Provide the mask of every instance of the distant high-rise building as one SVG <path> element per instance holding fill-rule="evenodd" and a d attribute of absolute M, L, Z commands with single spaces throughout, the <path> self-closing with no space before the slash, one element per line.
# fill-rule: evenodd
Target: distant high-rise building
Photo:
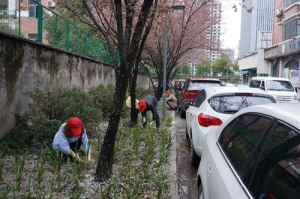
<path fill-rule="evenodd" d="M 212 20 L 209 22 L 211 23 L 210 27 L 206 30 L 207 48 L 206 50 L 207 56 L 211 61 L 213 61 L 217 58 L 221 56 L 221 54 L 219 50 L 220 43 L 221 25 L 221 19 L 222 7 L 222 3 L 220 2 L 215 2 L 210 4 L 211 8 L 211 14 Z"/>
<path fill-rule="evenodd" d="M 274 14 L 274 0 L 247 0 L 243 2 L 241 14 L 241 28 L 240 32 L 239 53 L 238 57 L 239 63 L 240 74 L 244 75 L 243 76 L 243 83 L 247 84 L 252 77 L 257 76 L 268 76 L 268 67 L 263 58 L 264 56 L 264 49 L 270 47 L 272 44 L 273 16 Z"/>
<path fill-rule="evenodd" d="M 251 53 L 256 52 L 258 47 L 258 39 L 259 35 L 263 32 L 272 32 L 273 24 L 273 12 L 274 0 L 247 0 L 243 2 L 245 7 L 242 8 L 241 17 L 240 43 L 239 57 L 244 56 Z"/>

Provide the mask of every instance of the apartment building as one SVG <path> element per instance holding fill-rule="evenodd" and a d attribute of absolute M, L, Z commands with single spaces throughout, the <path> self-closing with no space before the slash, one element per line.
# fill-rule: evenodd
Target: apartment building
<path fill-rule="evenodd" d="M 272 44 L 273 17 L 274 9 L 274 0 L 248 0 L 243 2 L 241 14 L 241 28 L 240 33 L 239 52 L 238 59 L 240 72 L 238 73 L 242 75 L 242 83 L 247 85 L 251 77 L 258 76 L 268 76 L 268 63 L 264 59 L 264 49 L 270 47 Z"/>
<path fill-rule="evenodd" d="M 211 23 L 209 28 L 206 30 L 207 48 L 205 51 L 207 56 L 212 62 L 217 58 L 221 56 L 220 49 L 219 51 L 220 42 L 221 26 L 221 22 L 222 4 L 221 2 L 213 2 L 215 3 L 211 3 L 211 7 L 210 8 L 211 12 L 211 16 L 213 16 L 213 20 L 212 20 L 208 23 Z"/>
<path fill-rule="evenodd" d="M 274 0 L 274 11 L 273 18 L 274 22 L 273 31 L 272 46 L 264 50 L 264 59 L 268 62 L 269 68 L 269 76 L 278 77 L 282 77 L 291 79 L 295 87 L 300 87 L 299 82 L 299 70 L 300 48 L 300 0 Z"/>
<path fill-rule="evenodd" d="M 211 63 L 216 59 L 221 56 L 220 46 L 221 24 L 222 3 L 217 1 L 213 2 L 210 2 L 206 4 L 208 9 L 209 9 L 211 18 L 207 23 L 207 27 L 205 34 L 206 34 L 205 49 L 197 49 L 191 57 L 190 55 L 189 65 L 190 63 L 190 75 L 193 76 L 197 74 L 196 63 L 200 60 L 204 60 L 208 59 Z M 208 76 L 212 75 L 212 70 L 209 72 L 205 72 L 205 75 L 209 75 Z"/>
<path fill-rule="evenodd" d="M 38 3 L 42 4 L 46 9 L 43 8 L 43 12 L 49 12 L 50 10 L 54 10 L 55 6 L 55 2 L 52 0 L 24 0 L 20 1 L 12 0 L 0 0 L 0 27 L 3 31 L 11 33 L 15 32 L 16 33 L 20 32 L 21 36 L 33 40 L 38 40 L 38 21 L 37 17 L 38 13 Z M 45 39 L 44 34 L 43 35 L 43 39 Z"/>

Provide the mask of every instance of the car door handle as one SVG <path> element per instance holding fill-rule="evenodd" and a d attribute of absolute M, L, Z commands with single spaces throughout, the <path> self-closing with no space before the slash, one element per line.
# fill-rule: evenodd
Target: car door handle
<path fill-rule="evenodd" d="M 209 166 L 208 164 L 207 169 L 208 176 L 211 176 L 212 172 L 212 168 L 210 164 Z"/>

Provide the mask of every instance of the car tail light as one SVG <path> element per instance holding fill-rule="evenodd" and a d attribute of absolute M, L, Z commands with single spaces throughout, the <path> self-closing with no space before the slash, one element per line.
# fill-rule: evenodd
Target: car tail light
<path fill-rule="evenodd" d="M 195 97 L 196 93 L 194 92 L 188 92 L 184 93 L 184 98 L 187 99 L 193 99 Z"/>
<path fill-rule="evenodd" d="M 208 115 L 206 115 L 202 113 L 201 112 L 198 116 L 198 123 L 202 126 L 206 127 L 214 125 L 217 125 L 218 126 L 222 124 L 222 121 L 218 118 Z"/>

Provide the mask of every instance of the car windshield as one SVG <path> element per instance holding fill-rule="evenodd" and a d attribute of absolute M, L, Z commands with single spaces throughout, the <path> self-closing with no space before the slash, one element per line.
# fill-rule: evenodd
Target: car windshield
<path fill-rule="evenodd" d="M 191 81 L 189 85 L 189 89 L 201 89 L 207 87 L 217 87 L 217 86 L 221 87 L 221 83 L 217 81 Z"/>
<path fill-rule="evenodd" d="M 221 96 L 216 96 L 209 99 L 208 102 L 212 109 L 217 112 L 219 113 L 228 114 L 233 114 L 246 107 L 250 106 L 263 104 L 270 103 L 275 103 L 275 100 L 271 98 L 260 96 L 236 96 L 230 95 L 232 96 L 225 95 Z"/>
<path fill-rule="evenodd" d="M 278 80 L 269 80 L 265 83 L 267 84 L 266 87 L 268 91 L 294 91 L 294 89 L 290 81 Z"/>

